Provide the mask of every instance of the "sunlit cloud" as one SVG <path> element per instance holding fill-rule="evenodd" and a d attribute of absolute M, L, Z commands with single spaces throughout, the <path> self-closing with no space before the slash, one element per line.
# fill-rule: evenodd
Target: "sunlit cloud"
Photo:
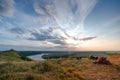
<path fill-rule="evenodd" d="M 96 45 L 104 40 L 108 41 L 109 42 L 108 46 L 110 44 L 109 40 L 107 39 L 115 38 L 119 39 L 119 37 L 118 33 L 120 32 L 119 25 L 120 18 L 119 13 L 119 9 L 117 8 L 113 10 L 114 9 L 109 10 L 114 12 L 111 13 L 103 13 L 104 10 L 108 10 L 107 7 L 113 7 L 119 6 L 114 2 L 109 4 L 109 2 L 100 0 L 29 0 L 29 2 L 26 0 L 0 0 L 0 44 L 5 45 L 24 46 L 25 48 L 25 46 L 29 47 L 30 46 L 36 50 L 43 46 L 46 49 L 55 49 L 53 50 L 60 49 L 64 50 L 67 49 L 84 49 L 84 50 L 91 46 L 93 46 L 90 48 L 95 48 L 94 44 L 95 45 Z M 115 41 L 113 41 L 113 44 L 117 45 Z M 111 16 L 107 16 L 108 15 L 108 14 L 113 15 L 111 18 Z M 108 5 L 104 4 L 108 2 Z M 105 6 L 101 6 L 102 3 Z M 115 35 L 115 37 L 113 36 L 111 35 Z M 106 15 L 105 18 L 104 14 Z M 101 39 L 103 39 L 102 40 L 98 40 Z M 97 11 L 98 13 L 95 12 Z"/>
<path fill-rule="evenodd" d="M 64 41 L 69 41 L 66 39 L 71 39 L 71 38 L 75 40 L 86 40 L 84 39 L 77 39 L 79 36 L 79 38 L 83 37 L 79 34 L 83 32 L 84 28 L 84 22 L 89 13 L 92 11 L 97 2 L 97 0 L 92 0 L 90 3 L 89 0 L 73 0 L 75 1 L 69 0 L 65 0 L 67 1 L 63 0 L 59 1 L 60 0 L 52 0 L 48 1 L 42 0 L 36 0 L 34 4 L 34 8 L 37 13 L 45 17 L 45 18 L 48 17 L 49 19 L 48 18 L 48 22 L 52 23 L 57 26 L 56 28 L 60 30 L 56 30 L 60 32 L 61 33 L 56 33 L 57 35 L 58 37 L 58 35 L 64 37 Z M 64 7 L 64 8 L 62 7 L 63 5 Z M 43 5 L 44 4 L 46 5 Z"/>
<path fill-rule="evenodd" d="M 73 0 L 75 1 L 69 0 L 60 0 L 62 1 L 56 0 L 54 1 L 50 0 L 49 3 L 48 3 L 43 6 L 42 5 L 39 1 L 41 1 L 42 0 L 38 0 L 38 1 L 36 4 L 35 11 L 37 8 L 37 12 L 41 14 L 42 16 L 43 14 L 49 17 L 51 21 L 52 19 L 57 22 L 53 22 L 62 29 L 67 33 L 68 33 L 73 36 L 75 36 L 79 37 L 80 35 L 78 36 L 78 33 L 79 35 L 82 31 L 83 33 L 84 27 L 84 22 L 89 13 L 92 11 L 97 2 L 97 0 L 91 0 L 91 2 L 88 1 L 90 0 Z M 45 0 L 43 0 L 43 3 L 45 3 Z M 62 7 L 63 5 L 64 7 L 64 8 Z"/>

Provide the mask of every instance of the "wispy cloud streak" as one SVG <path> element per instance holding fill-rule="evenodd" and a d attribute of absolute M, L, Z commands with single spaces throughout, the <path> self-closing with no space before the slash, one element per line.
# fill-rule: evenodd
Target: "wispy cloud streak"
<path fill-rule="evenodd" d="M 45 41 L 51 44 L 58 45 L 63 45 L 67 47 L 66 45 L 70 45 L 70 44 L 66 42 L 72 39 L 71 43 L 72 41 L 73 43 L 76 39 L 77 42 L 82 41 L 87 41 L 93 39 L 97 37 L 89 36 L 91 37 L 82 36 L 81 33 L 84 34 L 84 23 L 86 18 L 90 13 L 92 11 L 98 0 L 90 0 L 92 1 L 86 0 L 34 0 L 33 3 L 34 1 L 32 8 L 30 10 L 34 11 L 34 15 L 28 15 L 27 11 L 25 11 L 23 10 L 27 10 L 29 8 L 23 7 L 27 9 L 19 10 L 19 7 L 15 12 L 16 13 L 13 18 L 9 19 L 12 21 L 10 23 L 9 20 L 3 23 L 7 26 L 7 27 L 3 29 L 6 33 L 3 33 L 1 30 L 0 33 L 2 33 L 5 35 L 15 35 L 12 37 L 16 38 L 15 37 L 25 40 L 32 41 L 41 41 L 39 42 Z M 2 1 L 0 0 L 0 15 L 1 15 L 5 17 L 9 17 L 13 16 L 14 13 L 14 4 L 18 2 L 13 0 L 6 0 Z M 9 22 L 9 25 L 5 23 Z M 19 19 L 14 19 L 14 18 L 18 18 Z M 22 11 L 24 11 L 24 12 L 20 12 Z M 25 2 L 24 0 L 23 2 Z M 22 6 L 22 2 L 21 5 Z M 31 4 L 30 5 L 31 7 Z M 29 13 L 29 10 L 28 11 Z M 38 15 L 35 15 L 36 14 Z M 14 20 L 16 21 L 13 21 Z"/>
<path fill-rule="evenodd" d="M 90 0 L 92 1 L 86 0 L 73 0 L 75 1 L 71 0 L 51 0 L 46 3 L 46 2 L 47 1 L 43 0 L 41 4 L 41 0 L 37 0 L 34 4 L 35 11 L 40 14 L 46 16 L 50 17 L 49 18 L 49 22 L 51 23 L 51 22 L 55 25 L 60 27 L 60 29 L 64 29 L 60 31 L 64 31 L 63 30 L 68 33 L 72 32 L 73 34 L 70 35 L 75 36 L 79 37 L 78 35 L 83 31 L 84 27 L 84 22 L 89 13 L 92 11 L 98 0 Z M 44 4 L 45 3 L 44 7 L 42 4 Z"/>

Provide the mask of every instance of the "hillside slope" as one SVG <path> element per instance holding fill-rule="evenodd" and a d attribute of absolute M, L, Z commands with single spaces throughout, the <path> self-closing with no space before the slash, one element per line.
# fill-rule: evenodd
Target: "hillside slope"
<path fill-rule="evenodd" d="M 0 61 L 5 61 L 3 62 L 8 61 L 20 61 L 31 60 L 29 58 L 22 56 L 16 51 L 11 49 L 11 50 L 0 52 Z"/>

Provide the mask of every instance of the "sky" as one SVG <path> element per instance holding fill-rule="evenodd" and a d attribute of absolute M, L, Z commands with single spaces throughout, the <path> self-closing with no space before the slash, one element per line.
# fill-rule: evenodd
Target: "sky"
<path fill-rule="evenodd" d="M 36 51 L 47 51 L 51 50 L 66 51 L 76 51 L 74 50 L 81 51 L 119 51 L 120 49 L 120 0 L 0 0 L 0 50 L 6 50 L 10 49 L 21 50 L 27 51 L 25 50 Z"/>

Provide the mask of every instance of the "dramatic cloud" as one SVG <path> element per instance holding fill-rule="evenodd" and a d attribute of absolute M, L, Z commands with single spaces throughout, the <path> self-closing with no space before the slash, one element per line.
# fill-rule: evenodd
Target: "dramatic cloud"
<path fill-rule="evenodd" d="M 46 32 L 42 33 L 32 33 L 32 34 L 35 38 L 36 39 L 28 38 L 31 40 L 38 40 L 43 41 L 49 39 L 54 39 L 55 37 L 45 33 Z"/>
<path fill-rule="evenodd" d="M 52 39 L 47 41 L 51 42 L 55 44 L 58 44 L 63 46 L 66 45 L 65 41 L 60 39 Z"/>
<path fill-rule="evenodd" d="M 13 16 L 14 12 L 14 0 L 0 0 L 0 15 L 4 16 L 9 17 Z"/>
<path fill-rule="evenodd" d="M 34 4 L 35 11 L 40 14 L 46 16 L 48 16 L 51 22 L 52 20 L 53 22 L 53 23 L 65 30 L 65 31 L 70 33 L 71 32 L 75 33 L 70 35 L 74 36 L 78 36 L 79 33 L 83 31 L 84 26 L 84 22 L 89 13 L 92 11 L 97 2 L 97 0 L 91 0 L 89 3 L 89 0 L 73 0 L 75 1 L 71 0 L 48 0 L 50 1 L 42 0 L 37 0 Z M 62 7 L 63 5 L 64 7 L 64 8 Z M 66 29 L 67 27 L 67 31 Z"/>
<path fill-rule="evenodd" d="M 49 0 L 35 0 L 32 7 L 28 7 L 32 5 L 32 1 L 28 2 L 27 2 L 23 0 L 24 4 L 21 3 L 23 2 L 17 3 L 18 1 L 14 2 L 14 0 L 3 0 L 5 1 L 0 1 L 0 13 L 1 15 L 6 17 L 10 17 L 13 15 L 14 11 L 14 4 L 16 3 L 16 7 L 22 6 L 22 8 L 17 8 L 19 9 L 14 12 L 18 13 L 17 17 L 22 20 L 17 20 L 22 22 L 17 22 L 14 21 L 10 23 L 9 22 L 4 26 L 8 26 L 7 27 L 3 29 L 6 33 L 1 32 L 5 35 L 13 35 L 13 37 L 15 37 L 26 40 L 34 41 L 38 41 L 43 42 L 41 41 L 46 41 L 49 43 L 65 46 L 72 44 L 76 44 L 80 42 L 83 41 L 91 40 L 96 37 L 83 37 L 82 38 L 81 33 L 83 33 L 84 23 L 85 20 L 88 15 L 93 9 L 97 2 L 97 0 L 91 0 L 91 2 L 90 2 L 87 0 Z M 33 12 L 34 15 L 28 15 L 28 12 Z M 23 11 L 24 12 L 19 12 L 19 11 Z M 38 15 L 39 13 L 39 17 Z M 19 23 L 19 25 L 17 24 Z M 23 8 L 25 9 L 22 9 Z M 35 15 L 37 16 L 34 16 Z M 23 17 L 20 17 L 21 16 Z M 25 22 L 27 23 L 24 23 Z M 23 23 L 25 24 L 22 24 Z M 24 26 L 26 27 L 23 27 Z M 77 40 L 77 43 L 76 42 Z"/>
<path fill-rule="evenodd" d="M 53 33 L 58 35 L 64 38 L 61 39 L 67 39 L 71 38 L 75 40 L 90 40 L 92 39 L 88 39 L 89 37 L 88 38 L 84 39 L 80 39 L 82 35 L 80 35 L 81 31 L 83 33 L 84 29 L 83 31 L 84 26 L 84 22 L 89 13 L 92 11 L 97 2 L 97 0 L 91 0 L 89 3 L 89 0 L 73 0 L 75 1 L 71 0 L 48 0 L 50 1 L 42 0 L 36 0 L 34 4 L 34 8 L 37 13 L 45 17 L 45 18 L 48 17 L 48 21 L 49 25 L 52 24 L 52 25 L 52 29 L 54 27 L 53 25 L 55 25 L 56 28 L 57 26 L 57 31 L 59 31 L 59 33 Z M 46 38 L 50 38 L 50 39 L 54 37 L 51 37 L 47 35 L 46 36 L 46 37 L 40 34 L 38 36 L 38 34 L 36 35 L 35 33 L 36 38 L 37 36 L 46 39 Z M 50 35 L 52 33 L 48 34 Z M 63 7 L 64 5 L 64 9 Z M 56 36 L 55 34 L 54 36 Z"/>
<path fill-rule="evenodd" d="M 31 35 L 35 36 L 33 37 L 35 38 L 31 38 L 31 37 L 27 39 L 32 40 L 37 40 L 44 41 L 48 39 L 55 39 L 56 37 L 52 35 L 52 29 L 50 28 L 44 28 L 46 29 L 41 28 L 39 29 L 30 31 Z"/>
<path fill-rule="evenodd" d="M 58 49 L 67 49 L 80 48 L 92 45 L 91 41 L 92 42 L 98 41 L 98 43 L 101 43 L 100 39 L 104 40 L 109 38 L 110 39 L 115 38 L 119 39 L 119 35 L 120 29 L 119 30 L 120 13 L 119 15 L 120 10 L 116 1 L 98 0 L 0 0 L 0 40 L 1 44 L 11 45 L 20 46 L 25 46 L 30 47 L 28 46 L 36 47 L 33 49 L 39 49 L 39 47 L 43 49 L 53 49 L 51 48 Z M 93 44 L 96 45 L 97 43 Z"/>

